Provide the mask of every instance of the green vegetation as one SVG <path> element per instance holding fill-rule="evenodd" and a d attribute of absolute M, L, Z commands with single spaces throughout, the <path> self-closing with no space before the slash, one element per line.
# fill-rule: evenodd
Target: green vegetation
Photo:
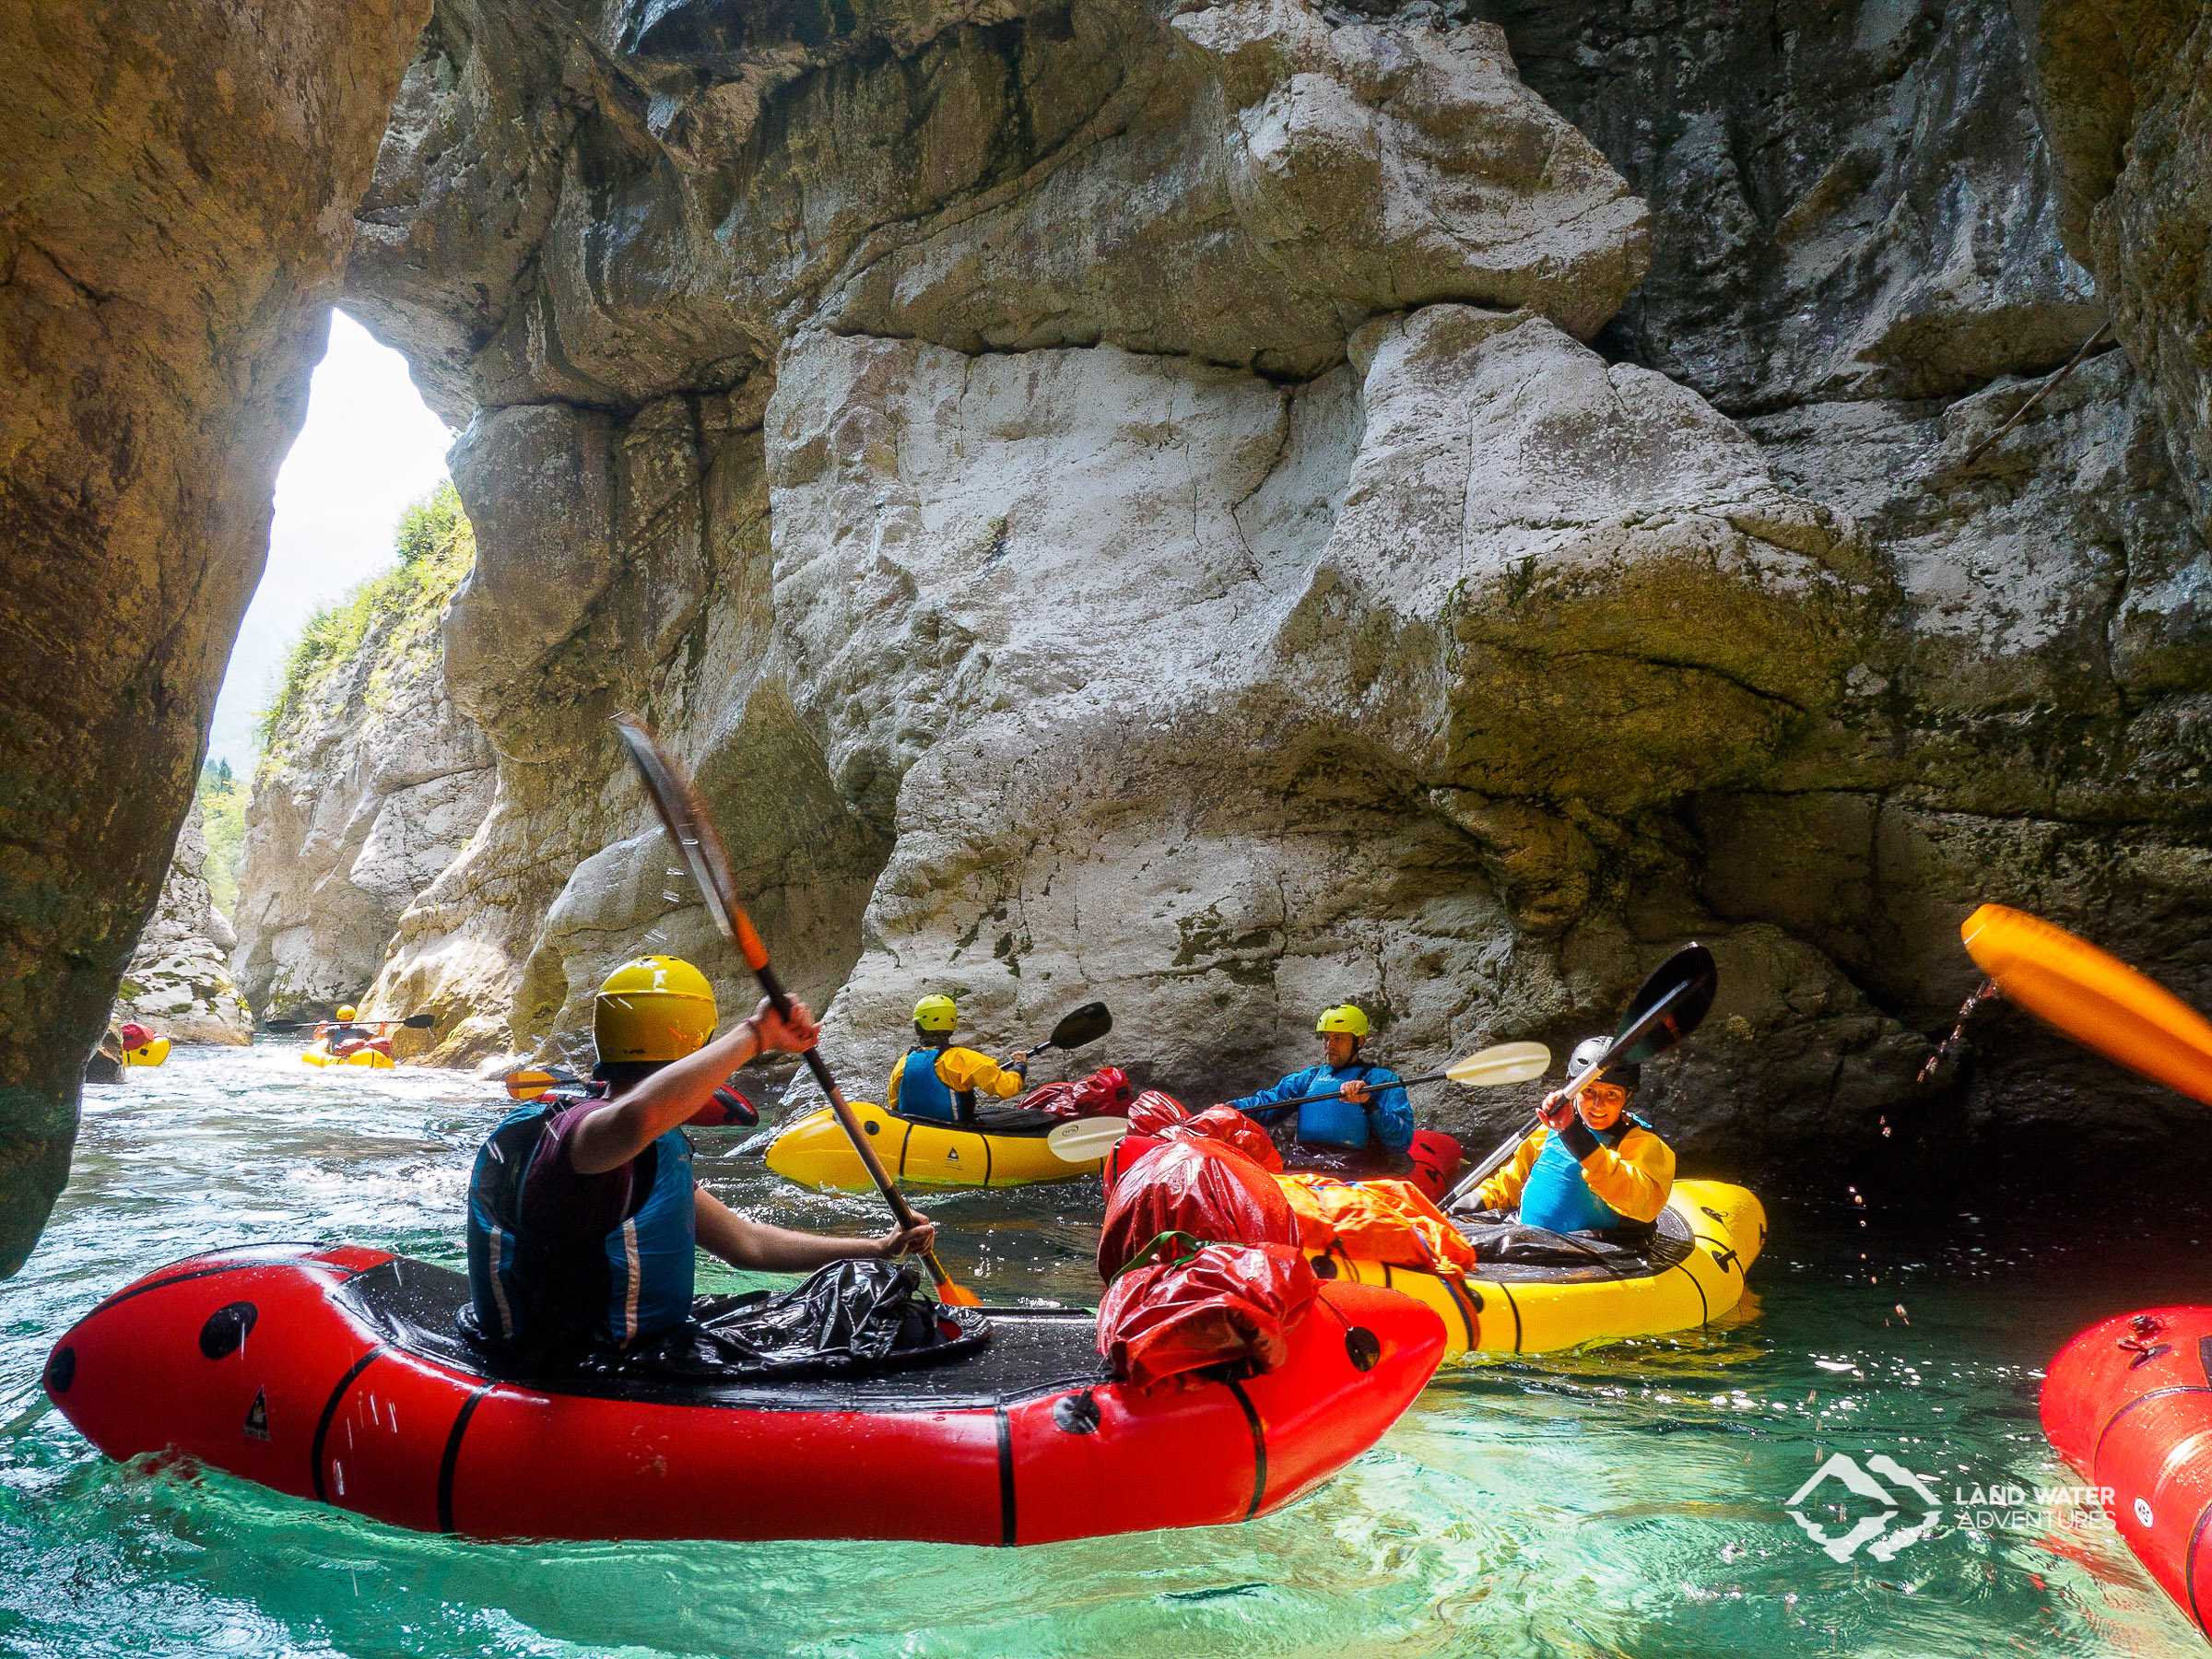
<path fill-rule="evenodd" d="M 204 869 L 215 905 L 227 917 L 235 915 L 239 867 L 242 855 L 245 811 L 250 794 L 248 784 L 233 776 L 229 761 L 205 763 L 196 787 L 208 852 Z"/>
<path fill-rule="evenodd" d="M 389 622 L 422 635 L 473 564 L 475 551 L 474 534 L 451 481 L 446 481 L 404 512 L 394 530 L 395 568 L 369 578 L 339 600 L 311 617 L 284 664 L 274 697 L 258 716 L 258 736 L 268 747 L 333 669 L 352 659 L 380 624 Z"/>

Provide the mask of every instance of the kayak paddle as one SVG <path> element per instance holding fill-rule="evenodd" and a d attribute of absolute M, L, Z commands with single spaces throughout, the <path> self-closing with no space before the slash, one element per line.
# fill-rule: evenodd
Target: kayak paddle
<path fill-rule="evenodd" d="M 1550 1050 L 1540 1042 L 1526 1041 L 1495 1045 L 1469 1055 L 1441 1071 L 1401 1079 L 1395 1084 L 1375 1085 L 1376 1088 L 1405 1088 L 1447 1080 L 1467 1087 L 1491 1087 L 1528 1081 L 1541 1077 L 1549 1065 Z M 1340 1088 L 1264 1106 L 1261 1110 L 1271 1111 L 1337 1098 L 1342 1091 Z"/>
<path fill-rule="evenodd" d="M 395 1019 L 370 1020 L 357 1018 L 343 1022 L 335 1020 L 265 1021 L 260 1029 L 267 1032 L 314 1029 L 319 1026 L 344 1024 L 350 1027 L 373 1028 L 398 1027 L 407 1029 L 425 1030 L 433 1029 L 437 1022 L 434 1015 L 424 1013 Z"/>
<path fill-rule="evenodd" d="M 1717 966 L 1709 949 L 1695 941 L 1678 949 L 1648 976 L 1625 1013 L 1613 1039 L 1595 1063 L 1564 1089 L 1567 1099 L 1573 1100 L 1602 1077 L 1610 1066 L 1641 1063 L 1669 1050 L 1693 1031 L 1710 1010 L 1717 987 Z M 1449 1193 L 1441 1207 L 1446 1209 L 1481 1183 L 1511 1159 L 1518 1146 L 1542 1121 L 1539 1113 L 1479 1164 Z"/>
<path fill-rule="evenodd" d="M 580 1081 L 573 1074 L 537 1069 L 524 1069 L 510 1074 L 504 1080 L 504 1086 L 511 1098 L 519 1100 L 531 1100 L 551 1088 Z"/>
<path fill-rule="evenodd" d="M 1961 936 L 1969 954 L 2003 993 L 2076 1041 L 2201 1102 L 2212 1104 L 2212 1024 L 2158 983 L 2077 936 L 2040 918 L 1999 904 L 1983 904 L 1962 924 Z"/>
<path fill-rule="evenodd" d="M 667 833 L 690 871 L 720 931 L 744 958 L 777 1014 L 788 1017 L 792 1001 L 771 967 L 768 952 L 737 898 L 725 852 L 694 782 L 645 724 L 634 715 L 619 713 L 612 721 L 640 772 Z M 919 1220 L 884 1168 L 816 1046 L 805 1050 L 802 1056 L 899 1225 L 911 1230 Z M 953 1281 L 933 1249 L 922 1254 L 941 1300 L 953 1305 L 981 1306 L 981 1298 Z"/>
<path fill-rule="evenodd" d="M 1092 1117 L 1074 1120 L 1055 1126 L 1046 1136 L 1047 1147 L 1059 1159 L 1071 1163 L 1083 1163 L 1103 1158 L 1128 1131 L 1128 1120 L 1117 1117 Z"/>
<path fill-rule="evenodd" d="M 1108 1034 L 1112 1028 L 1112 1017 L 1105 1003 L 1094 1002 L 1072 1011 L 1056 1024 L 1048 1039 L 1028 1051 L 1031 1056 L 1054 1049 L 1068 1051 L 1084 1046 Z"/>

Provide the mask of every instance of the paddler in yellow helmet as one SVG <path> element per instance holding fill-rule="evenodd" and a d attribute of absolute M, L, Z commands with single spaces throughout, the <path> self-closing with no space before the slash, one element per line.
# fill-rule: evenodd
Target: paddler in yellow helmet
<path fill-rule="evenodd" d="M 314 1039 L 323 1041 L 327 1052 L 335 1055 L 349 1054 L 366 1045 L 376 1034 L 373 1029 L 358 1027 L 350 1023 L 358 1018 L 358 1008 L 353 1005 L 341 1005 L 335 1010 L 334 1020 L 318 1025 L 313 1034 Z"/>
<path fill-rule="evenodd" d="M 524 1364 L 567 1361 L 594 1349 L 619 1349 L 683 1324 L 691 1311 L 696 1250 L 702 1248 L 737 1268 L 803 1273 L 841 1259 L 893 1256 L 929 1249 L 935 1230 L 926 1219 L 875 1239 L 841 1239 L 782 1229 L 733 1211 L 694 1182 L 684 1124 L 707 1104 L 726 1076 L 764 1052 L 805 1052 L 819 1030 L 806 1005 L 794 1001 L 787 1019 L 764 999 L 747 1018 L 714 1040 L 717 1009 L 711 986 L 697 968 L 677 959 L 650 956 L 624 963 L 606 977 L 593 1003 L 598 1098 L 533 1104 L 510 1114 L 483 1146 L 472 1172 L 467 1229 L 474 1334 L 487 1346 Z"/>
<path fill-rule="evenodd" d="M 1324 1063 L 1287 1076 L 1272 1088 L 1227 1103 L 1263 1124 L 1273 1124 L 1288 1108 L 1276 1104 L 1334 1091 L 1334 1098 L 1310 1101 L 1296 1108 L 1295 1137 L 1298 1147 L 1363 1154 L 1366 1161 L 1383 1166 L 1410 1147 L 1416 1127 L 1409 1102 L 1394 1071 L 1361 1061 L 1359 1053 L 1372 1028 L 1363 1009 L 1349 1004 L 1329 1007 L 1319 1016 L 1315 1030 L 1324 1041 Z"/>
<path fill-rule="evenodd" d="M 893 1068 L 887 1085 L 888 1106 L 895 1113 L 914 1120 L 942 1123 L 973 1122 L 979 1091 L 1002 1099 L 1018 1095 L 1026 1085 L 1027 1051 L 1016 1051 L 1003 1066 L 980 1052 L 951 1042 L 958 1021 L 957 1005 L 949 995 L 924 995 L 912 1010 L 916 1043 Z"/>
<path fill-rule="evenodd" d="M 1628 1243 L 1647 1235 L 1670 1197 L 1677 1160 L 1670 1147 L 1627 1108 L 1641 1079 L 1639 1065 L 1613 1065 L 1571 1101 L 1561 1089 L 1547 1097 L 1538 1111 L 1544 1124 L 1524 1139 L 1512 1159 L 1462 1204 L 1478 1210 L 1518 1210 L 1520 1222 L 1558 1233 L 1583 1232 L 1618 1235 Z M 1578 1045 L 1569 1062 L 1570 1081 L 1583 1075 L 1603 1055 L 1609 1040 L 1595 1036 Z"/>

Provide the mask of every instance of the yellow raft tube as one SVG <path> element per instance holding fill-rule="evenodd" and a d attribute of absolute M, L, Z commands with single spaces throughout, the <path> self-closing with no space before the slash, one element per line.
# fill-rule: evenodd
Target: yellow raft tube
<path fill-rule="evenodd" d="M 1448 1333 L 1447 1359 L 1468 1353 L 1541 1353 L 1640 1335 L 1654 1335 L 1703 1326 L 1735 1309 L 1744 1293 L 1746 1276 L 1766 1240 L 1765 1213 L 1756 1195 L 1742 1187 L 1703 1180 L 1678 1180 L 1659 1225 L 1661 1245 L 1654 1272 L 1619 1277 L 1604 1269 L 1484 1268 L 1497 1277 L 1449 1277 L 1349 1255 L 1340 1244 L 1310 1258 L 1318 1276 L 1392 1288 L 1426 1303 L 1442 1315 Z"/>
<path fill-rule="evenodd" d="M 124 1065 L 144 1066 L 159 1066 L 168 1057 L 171 1048 L 171 1040 L 167 1036 L 156 1036 L 139 1047 L 123 1050 Z"/>
<path fill-rule="evenodd" d="M 871 1102 L 855 1101 L 851 1105 L 886 1169 L 899 1182 L 924 1186 L 1000 1187 L 1066 1181 L 1100 1171 L 1104 1157 L 1076 1162 L 1065 1161 L 1050 1149 L 1043 1132 L 1052 1123 L 1021 1134 L 990 1133 L 988 1113 L 980 1130 L 906 1119 Z M 824 1106 L 782 1129 L 766 1149 L 767 1167 L 779 1175 L 809 1188 L 846 1191 L 872 1191 L 872 1182 L 830 1108 Z"/>
<path fill-rule="evenodd" d="M 300 1056 L 303 1063 L 315 1066 L 354 1065 L 385 1069 L 392 1068 L 394 1063 L 391 1056 L 376 1050 L 365 1048 L 345 1056 L 334 1055 L 324 1046 L 318 1044 L 303 1052 Z"/>

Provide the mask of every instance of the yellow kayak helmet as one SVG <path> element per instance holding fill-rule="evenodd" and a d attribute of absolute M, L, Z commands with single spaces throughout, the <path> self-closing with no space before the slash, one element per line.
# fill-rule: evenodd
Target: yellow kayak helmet
<path fill-rule="evenodd" d="M 1327 1009 L 1320 1016 L 1315 1030 L 1320 1034 L 1347 1033 L 1363 1039 L 1370 1035 L 1370 1021 L 1363 1010 L 1352 1005 L 1340 1005 Z"/>
<path fill-rule="evenodd" d="M 693 965 L 677 959 L 645 956 L 624 963 L 608 975 L 597 993 L 594 1006 L 594 1036 L 599 1060 L 616 1062 L 666 1062 L 683 1058 L 702 1046 L 718 1022 L 716 1005 L 709 982 Z"/>
<path fill-rule="evenodd" d="M 354 1005 L 343 1005 L 336 1008 L 335 1018 L 341 1022 L 352 1021 L 357 1018 L 358 1010 Z"/>
<path fill-rule="evenodd" d="M 952 998 L 939 994 L 924 996 L 916 1005 L 913 1011 L 913 1021 L 917 1028 L 927 1032 L 952 1031 L 957 1024 L 957 1006 Z"/>

